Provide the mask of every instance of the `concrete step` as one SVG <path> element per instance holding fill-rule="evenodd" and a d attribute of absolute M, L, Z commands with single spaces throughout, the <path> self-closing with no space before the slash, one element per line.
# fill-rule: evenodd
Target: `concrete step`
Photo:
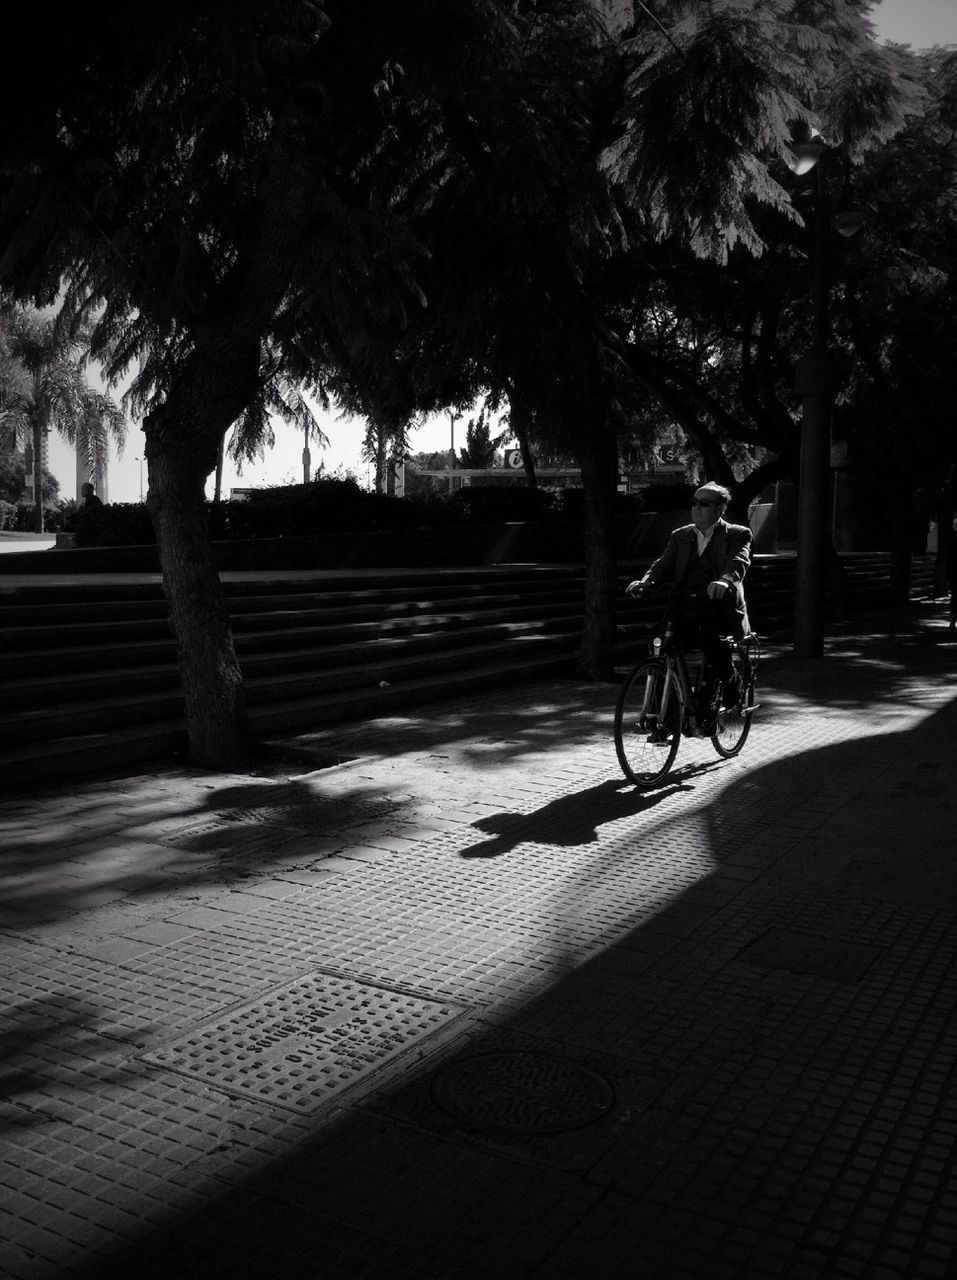
<path fill-rule="evenodd" d="M 275 663 L 261 665 L 259 675 L 244 670 L 247 707 L 335 693 L 343 696 L 352 690 L 376 687 L 384 680 L 390 683 L 472 664 L 512 663 L 512 656 L 520 653 L 524 662 L 531 663 L 556 651 L 573 655 L 578 645 L 578 628 L 570 626 L 551 635 L 533 627 L 514 627 L 507 634 L 481 644 L 472 632 L 463 632 L 463 644 L 420 652 L 394 648 L 391 653 L 363 654 L 362 659 L 336 666 L 313 661 L 292 672 Z M 133 680 L 125 680 L 112 673 L 92 688 L 76 687 L 68 681 L 32 685 L 33 698 L 22 697 L 19 706 L 7 706 L 0 692 L 0 742 L 34 742 L 74 734 L 80 725 L 89 733 L 181 716 L 183 700 L 176 668 L 165 668 L 160 679 L 154 679 L 156 672 L 132 672 Z"/>
<path fill-rule="evenodd" d="M 328 603 L 315 594 L 303 595 L 301 607 L 288 607 L 289 597 L 244 597 L 229 601 L 232 631 L 237 638 L 269 631 L 311 633 L 318 644 L 323 637 L 363 639 L 375 629 L 403 634 L 431 627 L 469 625 L 472 619 L 487 616 L 490 611 L 517 616 L 554 616 L 573 607 L 581 607 L 583 588 L 581 582 L 547 591 L 538 585 L 532 590 L 502 594 L 491 590 L 484 596 L 451 596 L 444 599 L 430 592 L 426 598 L 404 598 L 381 602 L 353 601 L 336 593 L 335 603 Z M 29 612 L 22 607 L 0 607 L 0 651 L 11 658 L 48 649 L 67 648 L 76 652 L 124 642 L 139 645 L 173 638 L 164 601 L 158 614 L 150 602 L 150 617 L 125 616 L 127 605 L 124 601 L 124 616 L 118 616 L 107 602 L 97 606 L 97 619 L 84 621 L 17 622 Z"/>
<path fill-rule="evenodd" d="M 237 651 L 244 673 L 250 717 L 255 733 L 270 734 L 353 719 L 493 685 L 572 672 L 579 647 L 584 577 L 580 567 L 513 566 L 507 569 L 339 575 L 225 581 Z M 9 580 L 0 582 L 0 635 L 6 646 L 0 690 L 0 785 L 7 789 L 51 778 L 139 765 L 149 759 L 173 758 L 185 743 L 176 651 L 158 581 L 88 584 L 80 591 L 68 583 L 28 584 L 12 590 Z M 794 620 L 794 557 L 757 557 L 749 581 L 749 600 L 756 629 L 765 634 L 788 633 Z M 617 656 L 621 664 L 637 659 L 661 620 L 661 604 L 631 601 L 621 594 Z M 887 601 L 889 557 L 876 554 L 845 558 L 850 605 L 856 609 Z M 926 593 L 933 579 L 932 557 L 914 560 L 915 593 Z M 620 588 L 646 568 L 642 563 L 621 566 Z"/>
<path fill-rule="evenodd" d="M 251 708 L 248 715 L 253 733 L 262 738 L 294 731 L 398 712 L 409 707 L 553 675 L 571 674 L 573 656 L 558 653 L 539 657 L 531 668 L 525 655 L 471 668 L 462 664 L 448 673 L 399 682 L 386 688 L 361 689 Z M 173 764 L 183 759 L 186 747 L 186 733 L 181 718 L 106 731 L 67 735 L 50 741 L 28 743 L 14 751 L 0 750 L 0 791 L 17 791 L 70 777 L 99 775 L 139 768 L 151 761 L 164 760 Z"/>
<path fill-rule="evenodd" d="M 384 666 L 405 656 L 453 653 L 476 643 L 509 642 L 532 635 L 543 636 L 580 633 L 581 611 L 542 620 L 513 620 L 491 617 L 482 624 L 458 631 L 429 631 L 407 636 L 386 636 L 369 639 L 359 646 L 353 643 L 276 650 L 264 646 L 264 652 L 244 652 L 242 644 L 236 647 L 245 679 L 280 673 L 288 674 L 329 668 L 348 683 L 347 671 L 351 666 Z M 47 652 L 19 665 L 16 675 L 0 680 L 0 705 L 7 714 L 20 707 L 35 707 L 68 699 L 78 702 L 119 695 L 130 696 L 179 686 L 179 670 L 175 660 L 175 646 L 167 646 L 162 655 L 154 651 L 151 665 L 117 666 L 110 665 L 79 670 L 87 654 L 78 650 L 74 669 L 64 671 L 63 650 L 54 656 Z"/>

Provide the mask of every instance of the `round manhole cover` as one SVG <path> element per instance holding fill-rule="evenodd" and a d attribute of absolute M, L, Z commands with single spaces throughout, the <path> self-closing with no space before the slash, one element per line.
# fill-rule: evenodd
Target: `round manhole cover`
<path fill-rule="evenodd" d="M 436 1074 L 431 1085 L 434 1103 L 455 1119 L 474 1128 L 529 1135 L 557 1133 L 576 1129 L 597 1121 L 613 1107 L 615 1099 L 611 1085 L 596 1072 L 571 1061 L 533 1052 L 506 1052 L 476 1056 L 453 1063 Z"/>

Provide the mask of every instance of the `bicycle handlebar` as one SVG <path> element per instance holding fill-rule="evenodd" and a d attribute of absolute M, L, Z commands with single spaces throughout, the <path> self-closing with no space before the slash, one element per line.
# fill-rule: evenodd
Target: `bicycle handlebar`
<path fill-rule="evenodd" d="M 651 599 L 667 600 L 669 602 L 697 599 L 702 601 L 709 599 L 706 587 L 695 590 L 681 589 L 672 589 L 660 587 L 656 584 L 650 584 L 634 594 Z"/>

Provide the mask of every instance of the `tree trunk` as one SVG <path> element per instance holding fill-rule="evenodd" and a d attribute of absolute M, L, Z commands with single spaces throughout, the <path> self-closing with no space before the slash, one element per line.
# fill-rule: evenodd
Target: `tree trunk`
<path fill-rule="evenodd" d="M 834 546 L 833 539 L 828 537 L 826 553 L 831 616 L 834 621 L 842 622 L 847 620 L 850 615 L 850 590 L 847 574 L 842 559 Z"/>
<path fill-rule="evenodd" d="M 42 485 L 43 475 L 43 446 L 47 428 L 46 413 L 37 408 L 31 415 L 32 446 L 33 450 L 34 508 L 33 516 L 34 532 L 44 533 L 44 511 Z"/>
<path fill-rule="evenodd" d="M 206 516 L 205 481 L 215 468 L 221 440 L 252 396 L 258 375 L 258 343 L 225 342 L 198 349 L 178 379 L 175 390 L 144 419 L 149 482 L 146 504 L 155 528 L 164 587 L 176 640 L 185 707 L 189 757 L 194 764 L 213 769 L 239 769 L 248 762 L 248 730 L 242 674 L 235 652 L 226 603 L 214 559 Z"/>
<path fill-rule="evenodd" d="M 580 453 L 584 504 L 583 529 L 585 564 L 585 601 L 582 641 L 577 667 L 578 675 L 591 680 L 610 680 L 614 676 L 615 652 L 617 577 L 614 538 L 614 510 L 618 471 L 617 437 L 606 415 L 596 405 L 597 415 L 592 417 L 592 427 L 581 438 Z"/>
<path fill-rule="evenodd" d="M 165 592 L 178 645 L 178 656 L 185 703 L 189 758 L 196 765 L 220 769 L 242 768 L 248 761 L 248 731 L 242 675 L 234 649 L 227 609 L 206 526 L 204 490 L 205 475 L 190 460 L 174 459 L 165 451 L 151 450 L 149 460 L 150 487 L 147 502 L 156 531 Z"/>
<path fill-rule="evenodd" d="M 949 595 L 949 573 L 950 559 L 955 553 L 954 538 L 952 533 L 954 513 L 953 502 L 942 498 L 935 513 L 937 528 L 937 547 L 934 566 L 933 593 L 935 598 Z"/>
<path fill-rule="evenodd" d="M 912 495 L 909 488 L 904 487 L 897 491 L 890 508 L 890 600 L 894 605 L 906 605 L 909 600 L 913 543 Z"/>
<path fill-rule="evenodd" d="M 373 427 L 375 435 L 375 476 L 374 485 L 376 494 L 381 495 L 385 489 L 387 458 L 387 438 L 385 428 L 377 424 Z"/>
<path fill-rule="evenodd" d="M 531 417 L 527 400 L 513 382 L 509 395 L 509 423 L 510 429 L 518 443 L 521 454 L 527 484 L 530 489 L 537 489 L 537 479 L 534 460 L 529 443 L 529 432 Z"/>

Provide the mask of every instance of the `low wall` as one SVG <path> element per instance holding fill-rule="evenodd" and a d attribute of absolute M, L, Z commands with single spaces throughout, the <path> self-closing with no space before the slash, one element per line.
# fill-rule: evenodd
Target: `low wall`
<path fill-rule="evenodd" d="M 579 520 L 510 523 L 424 529 L 214 542 L 214 553 L 219 570 L 336 570 L 386 568 L 445 568 L 517 563 L 582 563 L 584 553 Z M 5 554 L 0 565 L 0 574 L 159 572 L 156 547 L 126 547 L 53 548 L 48 550 Z M 672 529 L 688 520 L 685 512 L 665 512 L 615 518 L 615 555 L 622 562 L 650 560 L 661 551 Z M 755 551 L 774 551 L 760 534 L 766 523 L 757 508 L 753 516 L 756 530 Z"/>

